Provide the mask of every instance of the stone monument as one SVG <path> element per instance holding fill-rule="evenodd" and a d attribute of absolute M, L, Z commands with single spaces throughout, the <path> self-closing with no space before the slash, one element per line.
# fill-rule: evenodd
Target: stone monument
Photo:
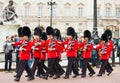
<path fill-rule="evenodd" d="M 14 1 L 13 0 L 9 0 L 9 4 L 4 8 L 3 13 L 3 17 L 2 24 L 0 26 L 0 32 L 1 30 L 0 39 L 0 47 L 3 47 L 3 45 L 5 41 L 5 37 L 9 35 L 10 36 L 17 34 L 17 29 L 22 25 L 22 21 L 20 20 L 19 20 L 18 16 L 15 11 L 14 5 Z M 0 52 L 3 52 L 3 48 L 0 48 Z"/>

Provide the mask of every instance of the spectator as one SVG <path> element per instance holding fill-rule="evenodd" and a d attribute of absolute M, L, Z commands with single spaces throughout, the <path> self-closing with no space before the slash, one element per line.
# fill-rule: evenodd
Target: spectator
<path fill-rule="evenodd" d="M 11 72 L 10 71 L 13 69 L 11 68 L 12 62 L 12 54 L 13 48 L 10 41 L 11 40 L 9 36 L 6 36 L 6 40 L 4 46 L 5 60 L 5 71 Z M 8 62 L 9 64 L 9 69 L 8 66 Z"/>

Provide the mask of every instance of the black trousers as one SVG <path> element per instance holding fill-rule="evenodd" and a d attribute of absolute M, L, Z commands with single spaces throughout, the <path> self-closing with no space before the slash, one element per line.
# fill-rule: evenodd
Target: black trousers
<path fill-rule="evenodd" d="M 75 71 L 79 71 L 78 66 L 79 68 L 78 62 L 77 64 L 77 59 L 75 59 L 74 64 L 72 69 L 74 74 L 78 73 Z"/>
<path fill-rule="evenodd" d="M 107 72 L 113 71 L 113 69 L 108 60 L 107 61 L 107 67 L 106 68 Z"/>
<path fill-rule="evenodd" d="M 44 60 L 42 60 L 40 61 L 41 67 L 42 68 L 46 71 L 47 71 L 47 67 L 44 62 L 46 61 Z"/>
<path fill-rule="evenodd" d="M 6 53 L 5 56 L 5 70 L 11 70 L 12 68 L 11 69 L 12 63 L 12 53 Z M 9 63 L 9 68 L 8 66 Z"/>
<path fill-rule="evenodd" d="M 48 77 L 49 75 L 49 73 L 50 75 L 53 70 L 53 68 L 55 64 L 55 58 L 48 58 L 48 66 L 47 71 L 45 75 Z"/>
<path fill-rule="evenodd" d="M 16 52 L 16 74 L 18 72 L 20 60 L 19 59 L 19 54 L 20 53 Z"/>
<path fill-rule="evenodd" d="M 34 62 L 31 70 L 33 75 L 35 74 L 35 72 L 39 65 L 39 60 L 41 59 L 37 58 L 34 58 Z"/>
<path fill-rule="evenodd" d="M 56 65 L 60 73 L 60 75 L 64 74 L 65 72 L 63 68 L 62 67 L 59 62 L 61 61 L 59 60 L 61 59 L 57 58 L 57 62 L 58 62 Z"/>
<path fill-rule="evenodd" d="M 72 69 L 74 72 L 72 73 L 76 74 L 79 74 L 77 69 L 75 69 L 74 65 L 75 67 L 75 63 L 73 62 L 75 62 L 75 58 L 73 57 L 68 57 L 67 60 L 68 58 L 68 63 L 66 71 L 65 76 L 69 77 L 69 74 L 70 76 Z"/>
<path fill-rule="evenodd" d="M 107 60 L 101 60 L 101 67 L 99 71 L 99 74 L 103 74 L 105 71 L 105 67 L 107 67 Z"/>
<path fill-rule="evenodd" d="M 84 59 L 83 60 L 83 64 L 82 71 L 82 75 L 86 75 L 87 67 L 89 71 L 91 73 L 95 73 L 95 72 L 91 66 L 90 64 L 89 66 L 89 61 L 91 60 L 86 58 Z"/>
<path fill-rule="evenodd" d="M 53 70 L 55 74 L 55 75 L 60 76 L 65 72 L 59 63 L 60 59 L 58 58 L 56 58 L 55 61 L 55 65 L 53 66 Z"/>
<path fill-rule="evenodd" d="M 37 75 L 45 75 L 45 74 L 47 70 L 47 68 L 45 64 L 44 65 L 45 60 L 40 60 L 38 66 L 39 64 L 38 68 Z"/>
<path fill-rule="evenodd" d="M 16 78 L 20 79 L 21 76 L 24 70 L 26 70 L 29 77 L 33 77 L 32 73 L 28 65 L 28 60 L 20 60 L 19 68 L 17 73 Z"/>

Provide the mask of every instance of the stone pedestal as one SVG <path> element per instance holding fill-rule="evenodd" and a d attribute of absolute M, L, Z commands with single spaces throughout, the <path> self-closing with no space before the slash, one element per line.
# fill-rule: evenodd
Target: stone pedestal
<path fill-rule="evenodd" d="M 3 52 L 3 46 L 6 39 L 6 36 L 11 36 L 17 34 L 17 29 L 21 26 L 19 25 L 0 25 L 0 52 Z"/>

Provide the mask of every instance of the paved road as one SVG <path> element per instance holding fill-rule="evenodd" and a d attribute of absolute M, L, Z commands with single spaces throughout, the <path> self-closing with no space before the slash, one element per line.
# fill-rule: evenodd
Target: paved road
<path fill-rule="evenodd" d="M 31 81 L 27 81 L 27 79 L 28 78 L 24 77 L 26 73 L 25 71 L 24 74 L 23 74 L 19 83 L 56 83 L 54 82 L 59 83 L 120 83 L 120 67 L 118 64 L 115 68 L 114 66 L 114 72 L 109 76 L 105 75 L 101 77 L 98 77 L 95 75 L 92 77 L 87 76 L 86 78 L 82 78 L 78 77 L 76 78 L 72 78 L 71 75 L 69 79 L 63 79 L 62 77 L 59 79 L 54 79 L 50 78 L 47 80 L 46 80 L 39 78 L 35 78 L 35 80 Z M 0 72 L 0 83 L 17 83 L 12 79 L 14 79 L 13 75 L 16 74 L 14 72 L 10 73 L 2 72 Z M 97 73 L 99 69 L 94 68 Z"/>

